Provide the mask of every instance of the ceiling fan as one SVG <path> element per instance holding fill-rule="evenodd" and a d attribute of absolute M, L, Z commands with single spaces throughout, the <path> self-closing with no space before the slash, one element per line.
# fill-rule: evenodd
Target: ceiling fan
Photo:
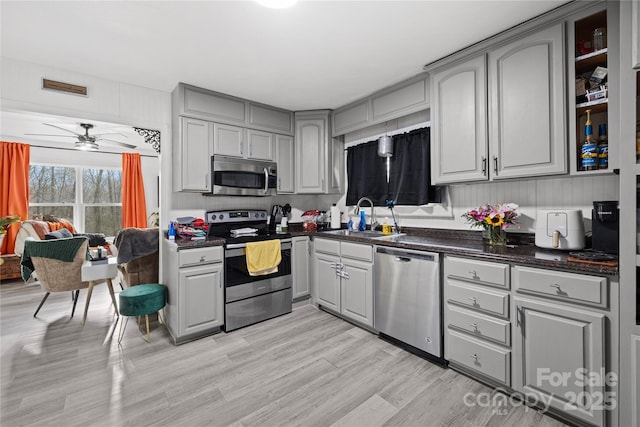
<path fill-rule="evenodd" d="M 106 133 L 89 135 L 89 130 L 95 126 L 90 123 L 80 123 L 80 126 L 85 130 L 84 134 L 75 132 L 62 127 L 47 123 L 42 123 L 45 125 L 68 132 L 74 135 L 62 135 L 40 134 L 28 133 L 24 135 L 32 135 L 52 137 L 69 137 L 76 138 L 75 147 L 77 149 L 88 151 L 96 151 L 100 148 L 96 141 L 105 141 L 112 145 L 116 145 L 131 149 L 135 149 L 137 146 L 110 139 L 104 138 L 105 135 L 120 135 L 126 138 L 128 137 L 126 135 L 119 133 Z"/>

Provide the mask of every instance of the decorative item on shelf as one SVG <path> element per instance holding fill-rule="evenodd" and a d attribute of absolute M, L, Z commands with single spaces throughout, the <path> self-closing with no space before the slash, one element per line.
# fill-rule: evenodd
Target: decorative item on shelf
<path fill-rule="evenodd" d="M 597 143 L 593 137 L 593 130 L 590 115 L 592 110 L 586 110 L 587 118 L 585 124 L 585 139 L 582 144 L 581 151 L 581 165 L 583 171 L 595 170 L 598 168 L 597 161 L 598 156 Z"/>
<path fill-rule="evenodd" d="M 3 241 L 6 234 L 9 226 L 14 223 L 20 221 L 20 217 L 14 214 L 11 214 L 0 217 L 0 247 L 2 247 Z"/>
<path fill-rule="evenodd" d="M 488 205 L 479 207 L 466 212 L 462 215 L 472 226 L 483 229 L 483 238 L 490 246 L 504 246 L 507 242 L 506 229 L 514 226 L 518 226 L 517 220 L 518 214 L 516 211 L 519 205 L 512 203 L 497 205 Z"/>

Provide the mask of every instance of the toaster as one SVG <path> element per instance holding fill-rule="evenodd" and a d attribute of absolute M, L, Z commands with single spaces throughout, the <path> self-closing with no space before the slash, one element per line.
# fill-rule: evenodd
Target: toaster
<path fill-rule="evenodd" d="M 581 210 L 571 210 L 553 209 L 551 210 L 538 210 L 536 222 L 535 243 L 536 246 L 542 248 L 566 250 L 580 250 L 585 248 L 585 236 L 582 212 Z"/>

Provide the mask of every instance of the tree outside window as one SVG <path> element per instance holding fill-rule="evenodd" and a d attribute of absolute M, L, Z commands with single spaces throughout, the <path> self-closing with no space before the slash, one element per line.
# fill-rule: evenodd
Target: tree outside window
<path fill-rule="evenodd" d="M 121 199 L 122 173 L 120 169 L 98 169 L 37 165 L 30 165 L 30 218 L 37 218 L 47 215 L 67 219 L 72 222 L 79 232 L 94 233 L 103 233 L 108 236 L 114 236 L 121 227 L 122 209 Z"/>

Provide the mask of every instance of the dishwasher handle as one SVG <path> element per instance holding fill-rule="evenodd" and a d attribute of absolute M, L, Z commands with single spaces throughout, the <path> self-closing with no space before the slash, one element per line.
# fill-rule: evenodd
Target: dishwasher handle
<path fill-rule="evenodd" d="M 427 252 L 412 250 L 401 250 L 387 247 L 377 246 L 376 251 L 377 254 L 384 254 L 396 257 L 393 259 L 397 262 L 409 262 L 413 259 L 419 260 L 434 261 L 438 261 L 438 254 L 436 253 Z"/>

